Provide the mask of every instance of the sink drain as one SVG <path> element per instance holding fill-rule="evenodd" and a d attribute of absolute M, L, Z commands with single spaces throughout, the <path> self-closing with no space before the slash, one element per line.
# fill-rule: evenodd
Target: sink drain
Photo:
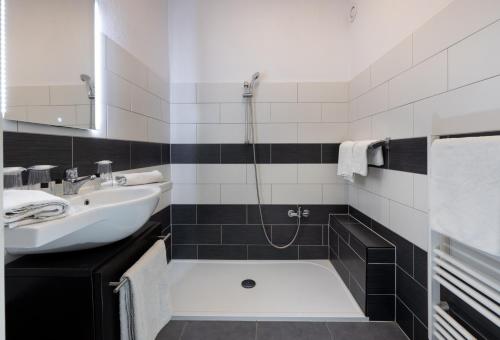
<path fill-rule="evenodd" d="M 244 280 L 243 280 L 241 284 L 243 288 L 250 289 L 250 288 L 254 288 L 256 284 L 256 282 L 254 280 L 250 279 L 246 279 Z"/>

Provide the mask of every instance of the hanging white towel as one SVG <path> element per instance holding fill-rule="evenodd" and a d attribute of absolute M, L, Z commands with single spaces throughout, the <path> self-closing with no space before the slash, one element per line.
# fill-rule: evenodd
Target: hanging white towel
<path fill-rule="evenodd" d="M 64 217 L 69 209 L 70 205 L 68 201 L 59 197 L 49 194 L 39 190 L 4 190 L 3 195 L 3 200 L 4 204 L 3 211 L 4 225 L 10 228 L 18 227 L 31 224 L 43 222 Z"/>
<path fill-rule="evenodd" d="M 337 169 L 337 175 L 342 177 L 347 180 L 353 182 L 354 178 L 353 177 L 353 171 L 352 167 L 353 153 L 354 142 L 350 141 L 342 142 L 339 148 L 338 164 Z"/>
<path fill-rule="evenodd" d="M 429 198 L 430 210 L 430 224 L 431 228 L 449 237 L 479 250 L 500 257 L 500 136 L 485 137 L 455 138 L 435 140 L 431 148 L 431 165 Z"/>
<path fill-rule="evenodd" d="M 374 149 L 371 148 L 372 145 L 381 141 L 377 140 L 364 140 L 355 142 L 353 149 L 353 157 L 352 166 L 353 172 L 362 176 L 367 176 L 368 172 L 368 165 L 370 164 L 380 166 L 384 164 L 382 151 L 382 147 L 378 147 Z"/>
<path fill-rule="evenodd" d="M 166 251 L 164 241 L 159 240 L 129 269 L 123 274 L 122 279 L 127 278 L 127 283 L 120 290 L 120 318 L 121 340 L 154 340 L 159 332 L 171 319 L 171 310 L 167 269 Z"/>

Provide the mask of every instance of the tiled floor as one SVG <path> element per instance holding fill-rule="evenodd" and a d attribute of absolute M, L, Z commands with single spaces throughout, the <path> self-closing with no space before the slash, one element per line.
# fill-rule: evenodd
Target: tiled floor
<path fill-rule="evenodd" d="M 156 340 L 358 340 L 404 340 L 408 339 L 396 324 L 392 322 L 333 322 L 329 323 L 315 322 L 241 322 L 219 321 L 171 321 L 159 334 Z"/>

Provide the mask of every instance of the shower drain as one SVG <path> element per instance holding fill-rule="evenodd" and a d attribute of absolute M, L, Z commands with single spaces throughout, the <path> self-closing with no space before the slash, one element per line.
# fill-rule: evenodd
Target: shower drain
<path fill-rule="evenodd" d="M 243 288 L 250 289 L 250 288 L 254 288 L 256 284 L 256 282 L 254 280 L 250 279 L 246 279 L 244 280 L 243 280 L 241 284 Z"/>

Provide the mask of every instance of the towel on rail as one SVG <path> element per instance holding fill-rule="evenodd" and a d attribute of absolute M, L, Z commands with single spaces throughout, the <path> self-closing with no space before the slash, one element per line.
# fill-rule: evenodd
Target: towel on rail
<path fill-rule="evenodd" d="M 156 183 L 164 181 L 164 178 L 161 172 L 157 170 L 147 172 L 118 175 L 114 177 L 119 185 L 128 186 L 141 185 L 145 184 Z"/>
<path fill-rule="evenodd" d="M 352 165 L 353 158 L 353 154 L 354 142 L 350 141 L 345 141 L 340 144 L 338 158 L 337 175 L 340 176 L 349 181 L 352 182 L 354 181 Z"/>
<path fill-rule="evenodd" d="M 430 225 L 432 229 L 455 240 L 482 251 L 500 257 L 500 136 L 490 136 L 488 137 L 454 138 L 435 140 L 431 147 L 431 164 L 429 198 Z"/>
<path fill-rule="evenodd" d="M 382 149 L 382 147 L 378 147 L 374 149 L 370 147 L 380 140 L 364 140 L 355 142 L 353 150 L 353 154 L 352 167 L 353 172 L 362 176 L 367 176 L 368 172 L 368 164 L 379 166 L 384 164 Z"/>
<path fill-rule="evenodd" d="M 128 280 L 120 290 L 120 320 L 121 340 L 154 340 L 161 329 L 170 321 L 172 312 L 171 311 L 170 298 L 167 269 L 166 250 L 164 241 L 159 240 L 130 268 L 123 274 L 122 279 L 126 278 Z"/>
<path fill-rule="evenodd" d="M 59 197 L 49 194 L 39 190 L 4 190 L 3 196 L 4 202 L 3 212 L 4 224 L 6 227 L 13 228 L 31 224 L 38 223 L 65 217 L 70 206 L 68 201 Z"/>

